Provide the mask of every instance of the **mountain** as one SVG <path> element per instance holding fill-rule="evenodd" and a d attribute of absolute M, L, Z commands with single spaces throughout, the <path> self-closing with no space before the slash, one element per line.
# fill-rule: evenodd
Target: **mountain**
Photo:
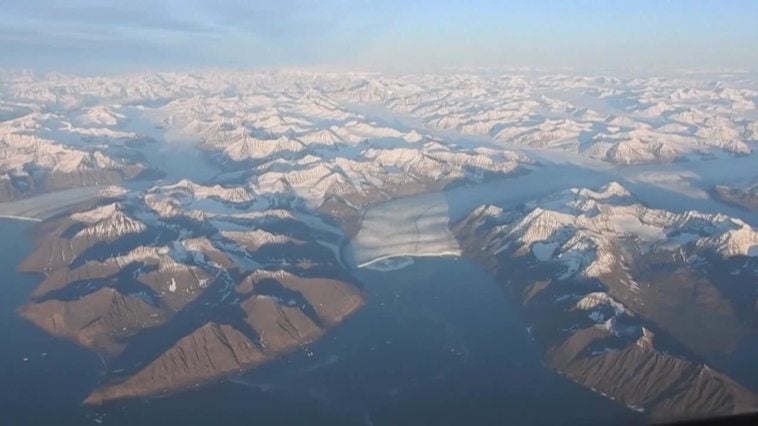
<path fill-rule="evenodd" d="M 482 205 L 453 227 L 465 255 L 477 260 L 493 272 L 511 301 L 520 308 L 535 342 L 547 365 L 574 381 L 602 395 L 659 419 L 735 413 L 757 409 L 758 397 L 712 364 L 721 365 L 722 357 L 735 351 L 740 342 L 755 331 L 758 317 L 756 294 L 758 279 L 758 232 L 742 221 L 722 215 L 687 211 L 678 213 L 646 207 L 621 185 L 613 182 L 597 190 L 576 188 L 510 209 Z"/>
<path fill-rule="evenodd" d="M 137 134 L 122 132 L 116 132 L 106 128 L 82 128 L 74 127 L 59 115 L 29 110 L 25 110 L 22 115 L 0 122 L 0 203 L 40 193 L 75 187 L 108 185 L 135 179 L 150 171 L 150 166 L 138 159 L 117 153 L 115 149 L 101 146 L 97 142 L 139 139 Z"/>
<path fill-rule="evenodd" d="M 472 74 L 445 76 L 420 76 L 403 79 L 415 83 L 402 85 L 399 81 L 364 78 L 364 82 L 344 89 L 334 94 L 344 98 L 380 103 L 399 115 L 409 115 L 434 130 L 495 139 L 498 144 L 509 147 L 526 146 L 541 149 L 569 152 L 619 165 L 668 162 L 720 152 L 736 155 L 746 155 L 752 152 L 756 143 L 755 122 L 747 118 L 755 108 L 755 89 L 723 90 L 707 81 L 680 79 L 612 79 L 601 77 L 581 77 L 562 75 L 524 76 L 520 75 L 486 76 Z M 373 88 L 370 97 L 365 93 L 370 84 Z"/>
<path fill-rule="evenodd" d="M 371 139 L 404 139 L 417 142 L 418 137 L 464 135 L 486 139 L 496 146 L 514 148 L 526 147 L 565 152 L 620 165 L 667 162 L 705 157 L 713 154 L 748 155 L 758 142 L 753 114 L 758 91 L 746 81 L 719 75 L 720 80 L 690 76 L 677 77 L 621 78 L 551 74 L 516 74 L 492 75 L 465 73 L 438 75 L 408 75 L 393 77 L 367 73 L 321 73 L 289 72 L 267 73 L 212 72 L 187 74 L 134 74 L 121 79 L 65 77 L 50 79 L 10 78 L 6 83 L 8 117 L 15 117 L 41 105 L 56 112 L 48 117 L 62 133 L 115 140 L 141 137 L 123 128 L 131 119 L 124 106 L 137 105 L 149 112 L 166 132 L 168 140 L 196 139 L 209 151 L 221 153 L 226 162 L 253 162 L 276 157 L 297 158 L 320 151 L 353 145 Z M 396 121 L 382 122 L 368 116 L 375 111 L 381 118 L 382 110 L 391 112 Z M 424 129 L 419 135 L 413 132 L 421 125 Z"/>
<path fill-rule="evenodd" d="M 723 185 L 718 185 L 714 187 L 713 192 L 715 197 L 727 203 L 739 206 L 748 210 L 754 211 L 758 211 L 758 182 L 735 187 Z"/>
<path fill-rule="evenodd" d="M 318 216 L 294 205 L 279 209 L 255 208 L 256 202 L 245 188 L 205 186 L 184 180 L 176 184 L 148 188 L 139 196 L 111 191 L 114 198 L 105 199 L 92 208 L 46 222 L 36 250 L 21 265 L 25 271 L 45 274 L 30 300 L 18 313 L 50 334 L 66 338 L 101 354 L 109 365 L 101 384 L 85 402 L 94 404 L 113 399 L 155 395 L 226 377 L 255 367 L 314 340 L 362 306 L 364 297 L 350 276 L 337 266 L 341 263 L 337 248 L 343 237 L 341 230 Z M 171 211 L 158 207 L 171 204 Z"/>

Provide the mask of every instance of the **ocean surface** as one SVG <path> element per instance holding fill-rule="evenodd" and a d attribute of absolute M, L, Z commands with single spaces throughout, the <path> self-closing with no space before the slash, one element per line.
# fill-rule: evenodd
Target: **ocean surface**
<path fill-rule="evenodd" d="M 97 355 L 80 348 L 72 343 L 53 338 L 23 319 L 16 313 L 16 309 L 25 302 L 41 277 L 16 273 L 16 267 L 33 247 L 27 233 L 35 222 L 0 219 L 0 283 L 2 295 L 0 299 L 0 381 L 0 425 L 50 424 L 54 421 L 81 418 L 79 403 L 97 381 L 97 375 L 102 369 L 102 363 Z"/>

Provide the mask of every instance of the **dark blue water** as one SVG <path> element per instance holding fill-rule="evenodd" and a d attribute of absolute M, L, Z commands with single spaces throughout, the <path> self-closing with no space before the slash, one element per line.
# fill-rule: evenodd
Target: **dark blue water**
<path fill-rule="evenodd" d="M 364 285 L 368 302 L 365 308 L 317 342 L 257 370 L 231 380 L 158 399 L 119 402 L 93 409 L 78 405 L 96 382 L 101 365 L 98 357 L 69 343 L 51 338 L 18 317 L 14 310 L 24 302 L 38 278 L 16 274 L 15 266 L 31 248 L 24 234 L 28 224 L 5 221 L 0 223 L 3 279 L 3 297 L 0 302 L 0 362 L 0 400 L 1 424 L 206 424 L 370 424 L 578 424 L 631 422 L 634 418 L 627 410 L 573 384 L 542 367 L 518 316 L 512 311 L 497 286 L 479 266 L 464 260 L 426 258 L 400 270 L 385 272 L 362 270 L 356 273 Z"/>
<path fill-rule="evenodd" d="M 16 266 L 32 248 L 26 232 L 33 223 L 8 220 L 0 220 L 0 284 L 1 288 L 0 307 L 0 402 L 1 424 L 13 425 L 36 424 L 41 421 L 53 419 L 52 412 L 60 419 L 80 418 L 78 404 L 96 382 L 98 372 L 103 368 L 98 356 L 79 348 L 72 343 L 53 338 L 46 334 L 17 315 L 16 309 L 25 302 L 38 281 L 38 277 L 16 273 Z"/>
<path fill-rule="evenodd" d="M 350 320 L 302 353 L 250 373 L 242 380 L 248 386 L 274 393 L 290 394 L 362 424 L 501 424 L 507 420 L 509 424 L 585 424 L 633 421 L 626 410 L 565 380 L 542 366 L 523 325 L 491 278 L 477 265 L 463 259 L 421 258 L 405 269 L 387 272 L 360 270 L 357 277 L 365 284 L 369 304 Z"/>

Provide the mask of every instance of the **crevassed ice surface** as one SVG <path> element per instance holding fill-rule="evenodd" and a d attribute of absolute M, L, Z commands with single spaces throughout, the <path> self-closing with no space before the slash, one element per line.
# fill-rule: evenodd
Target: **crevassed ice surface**
<path fill-rule="evenodd" d="M 460 255 L 460 249 L 456 240 L 447 228 L 449 220 L 447 202 L 442 194 L 431 194 L 431 196 L 406 198 L 383 203 L 367 211 L 364 217 L 361 230 L 354 239 L 353 244 L 355 266 L 364 267 L 384 259 L 400 256 L 421 256 Z"/>

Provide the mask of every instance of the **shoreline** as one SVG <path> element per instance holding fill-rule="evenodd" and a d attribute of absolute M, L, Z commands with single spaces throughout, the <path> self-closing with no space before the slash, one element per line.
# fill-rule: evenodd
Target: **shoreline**
<path fill-rule="evenodd" d="M 359 269 L 366 268 L 375 263 L 385 260 L 400 257 L 418 258 L 431 257 L 450 257 L 455 258 L 462 257 L 463 255 L 462 251 L 443 251 L 445 252 L 431 253 L 397 253 L 389 255 L 382 256 L 372 260 L 356 265 L 355 269 Z"/>

